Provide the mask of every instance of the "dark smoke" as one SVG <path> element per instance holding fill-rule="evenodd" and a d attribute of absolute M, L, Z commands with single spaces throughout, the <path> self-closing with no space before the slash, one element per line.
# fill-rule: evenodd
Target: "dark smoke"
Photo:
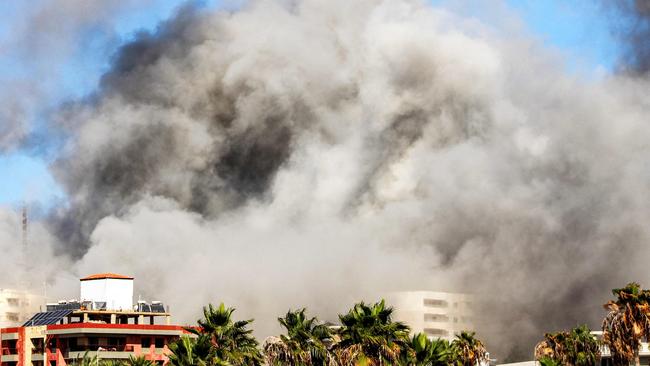
<path fill-rule="evenodd" d="M 622 66 L 624 71 L 639 74 L 647 74 L 650 70 L 650 0 L 616 0 L 607 2 L 608 6 L 615 8 L 616 12 L 611 13 L 617 15 L 615 23 L 615 30 L 617 34 L 622 40 L 621 45 L 623 49 Z"/>
<path fill-rule="evenodd" d="M 131 42 L 122 47 L 115 56 L 112 69 L 103 76 L 97 97 L 100 102 L 115 99 L 134 107 L 141 105 L 161 110 L 177 108 L 211 140 L 200 167 L 179 166 L 180 162 L 173 159 L 189 143 L 186 128 L 176 128 L 182 123 L 166 115 L 150 118 L 140 123 L 123 123 L 129 138 L 98 147 L 96 159 L 87 162 L 89 170 L 80 169 L 75 150 L 55 164 L 55 171 L 68 189 L 74 203 L 70 209 L 57 214 L 59 236 L 80 255 L 85 251 L 90 234 L 99 220 L 109 215 L 116 214 L 148 195 L 165 196 L 181 203 L 183 207 L 209 217 L 214 217 L 225 210 L 239 207 L 249 199 L 263 197 L 277 171 L 290 154 L 292 126 L 297 123 L 309 123 L 309 109 L 298 100 L 286 108 L 279 106 L 272 95 L 264 96 L 265 109 L 250 126 L 235 125 L 235 121 L 242 116 L 236 105 L 237 101 L 253 91 L 243 85 L 225 93 L 221 84 L 210 85 L 197 100 L 190 100 L 188 105 L 178 105 L 178 96 L 160 84 L 160 75 L 156 74 L 161 62 L 183 62 L 192 49 L 206 41 L 200 33 L 205 16 L 199 13 L 197 6 L 191 4 L 179 10 L 175 18 L 160 25 L 155 35 L 143 31 Z M 185 177 L 181 188 L 166 182 L 168 171 L 179 169 Z M 180 72 L 192 72 L 191 67 Z"/>
<path fill-rule="evenodd" d="M 142 33 L 119 50 L 93 98 L 72 104 L 61 113 L 73 136 L 52 168 L 71 199 L 53 215 L 52 224 L 64 249 L 78 257 L 74 270 L 83 273 L 101 271 L 126 272 L 139 278 L 142 294 L 178 304 L 173 312 L 189 322 L 203 303 L 224 300 L 257 319 L 257 331 L 264 336 L 276 331 L 274 319 L 290 307 L 305 306 L 330 321 L 356 299 L 382 291 L 419 288 L 472 292 L 485 304 L 480 332 L 499 358 L 527 359 L 542 333 L 583 323 L 598 328 L 609 289 L 631 280 L 648 281 L 650 201 L 647 157 L 650 148 L 648 82 L 629 73 L 589 82 L 566 74 L 544 49 L 414 0 L 304 1 L 259 0 L 233 12 L 214 12 L 187 6 L 153 33 Z"/>

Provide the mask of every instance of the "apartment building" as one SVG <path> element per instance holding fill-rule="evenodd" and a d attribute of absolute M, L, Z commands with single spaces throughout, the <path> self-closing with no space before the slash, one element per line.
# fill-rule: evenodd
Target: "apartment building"
<path fill-rule="evenodd" d="M 422 332 L 433 338 L 442 338 L 451 340 L 463 330 L 474 331 L 475 327 L 473 296 L 469 294 L 426 291 L 407 291 L 390 293 L 386 297 L 387 302 L 394 307 L 394 319 L 406 323 L 414 333 Z"/>
<path fill-rule="evenodd" d="M 43 296 L 36 295 L 27 291 L 8 289 L 0 289 L 0 328 L 17 326 L 25 322 L 26 320 L 45 306 L 45 300 Z"/>
<path fill-rule="evenodd" d="M 149 303 L 142 301 L 133 304 L 133 278 L 111 273 L 104 273 L 90 276 L 81 279 L 80 299 L 47 304 L 46 311 L 38 312 L 19 326 L 0 329 L 0 366 L 65 366 L 73 363 L 87 354 L 103 359 L 114 360 L 124 360 L 132 356 L 142 356 L 162 366 L 168 362 L 169 344 L 188 332 L 183 326 L 171 324 L 171 316 L 162 303 L 156 301 Z"/>

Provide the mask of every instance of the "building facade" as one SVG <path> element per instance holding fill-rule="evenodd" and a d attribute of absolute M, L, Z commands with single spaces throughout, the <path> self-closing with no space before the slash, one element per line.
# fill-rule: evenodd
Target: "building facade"
<path fill-rule="evenodd" d="M 132 356 L 142 356 L 161 365 L 167 364 L 169 351 L 168 345 L 183 335 L 190 334 L 184 327 L 171 324 L 171 316 L 160 302 L 150 303 L 140 301 L 125 308 L 127 299 L 132 299 L 133 278 L 112 274 L 100 274 L 81 279 L 82 296 L 80 301 L 64 301 L 47 305 L 46 311 L 37 313 L 20 326 L 0 329 L 0 366 L 65 366 L 87 355 L 101 359 L 124 360 Z"/>
<path fill-rule="evenodd" d="M 17 326 L 23 323 L 35 313 L 40 311 L 45 305 L 45 300 L 43 296 L 38 296 L 26 291 L 7 289 L 0 289 L 0 328 Z"/>
<path fill-rule="evenodd" d="M 392 293 L 386 296 L 387 303 L 394 307 L 394 319 L 406 323 L 411 329 L 413 333 L 424 333 L 431 338 L 441 338 L 451 340 L 462 331 L 475 331 L 475 325 L 473 296 L 467 294 L 429 291 L 410 291 Z"/>

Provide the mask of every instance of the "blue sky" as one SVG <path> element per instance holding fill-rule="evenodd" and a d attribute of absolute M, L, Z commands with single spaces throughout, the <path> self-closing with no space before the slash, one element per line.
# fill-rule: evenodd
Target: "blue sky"
<path fill-rule="evenodd" d="M 616 43 L 609 32 L 607 21 L 596 0 L 506 0 L 507 4 L 519 15 L 529 33 L 549 47 L 557 49 L 565 56 L 567 69 L 587 73 L 606 72 L 614 68 L 617 55 Z M 148 6 L 136 8 L 116 15 L 110 33 L 104 28 L 85 27 L 76 40 L 75 49 L 59 66 L 46 87 L 46 101 L 40 110 L 31 111 L 35 132 L 48 138 L 47 132 L 38 132 L 38 118 L 48 109 L 67 99 L 83 96 L 94 89 L 101 74 L 109 66 L 109 56 L 118 45 L 129 40 L 137 30 L 154 29 L 158 22 L 170 16 L 176 8 L 184 2 L 180 0 L 152 0 Z M 52 203 L 64 198 L 64 194 L 49 173 L 47 166 L 56 154 L 50 149 L 43 149 L 48 152 L 38 151 L 14 151 L 0 156 L 0 205 L 15 205 L 24 201 L 36 203 L 46 207 Z M 19 79 L 35 72 L 33 68 L 38 66 L 11 53 L 4 52 L 0 47 L 0 81 L 5 80 Z M 6 0 L 0 2 L 0 39 L 12 39 L 12 22 L 25 16 L 25 0 Z M 217 0 L 203 1 L 208 6 L 216 6 Z"/>

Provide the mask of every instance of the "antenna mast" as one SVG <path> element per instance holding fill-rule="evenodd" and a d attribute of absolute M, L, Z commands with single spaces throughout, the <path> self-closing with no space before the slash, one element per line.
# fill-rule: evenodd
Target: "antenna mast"
<path fill-rule="evenodd" d="M 28 204 L 24 203 L 22 209 L 21 219 L 22 246 L 21 250 L 22 260 L 22 275 L 19 284 L 20 290 L 25 290 L 29 284 L 27 279 L 29 275 L 30 269 L 29 271 L 28 244 L 28 220 L 27 205 Z"/>
<path fill-rule="evenodd" d="M 25 203 L 22 208 L 22 249 L 25 255 L 27 249 L 28 241 L 27 237 L 28 231 L 28 224 L 27 207 Z"/>

